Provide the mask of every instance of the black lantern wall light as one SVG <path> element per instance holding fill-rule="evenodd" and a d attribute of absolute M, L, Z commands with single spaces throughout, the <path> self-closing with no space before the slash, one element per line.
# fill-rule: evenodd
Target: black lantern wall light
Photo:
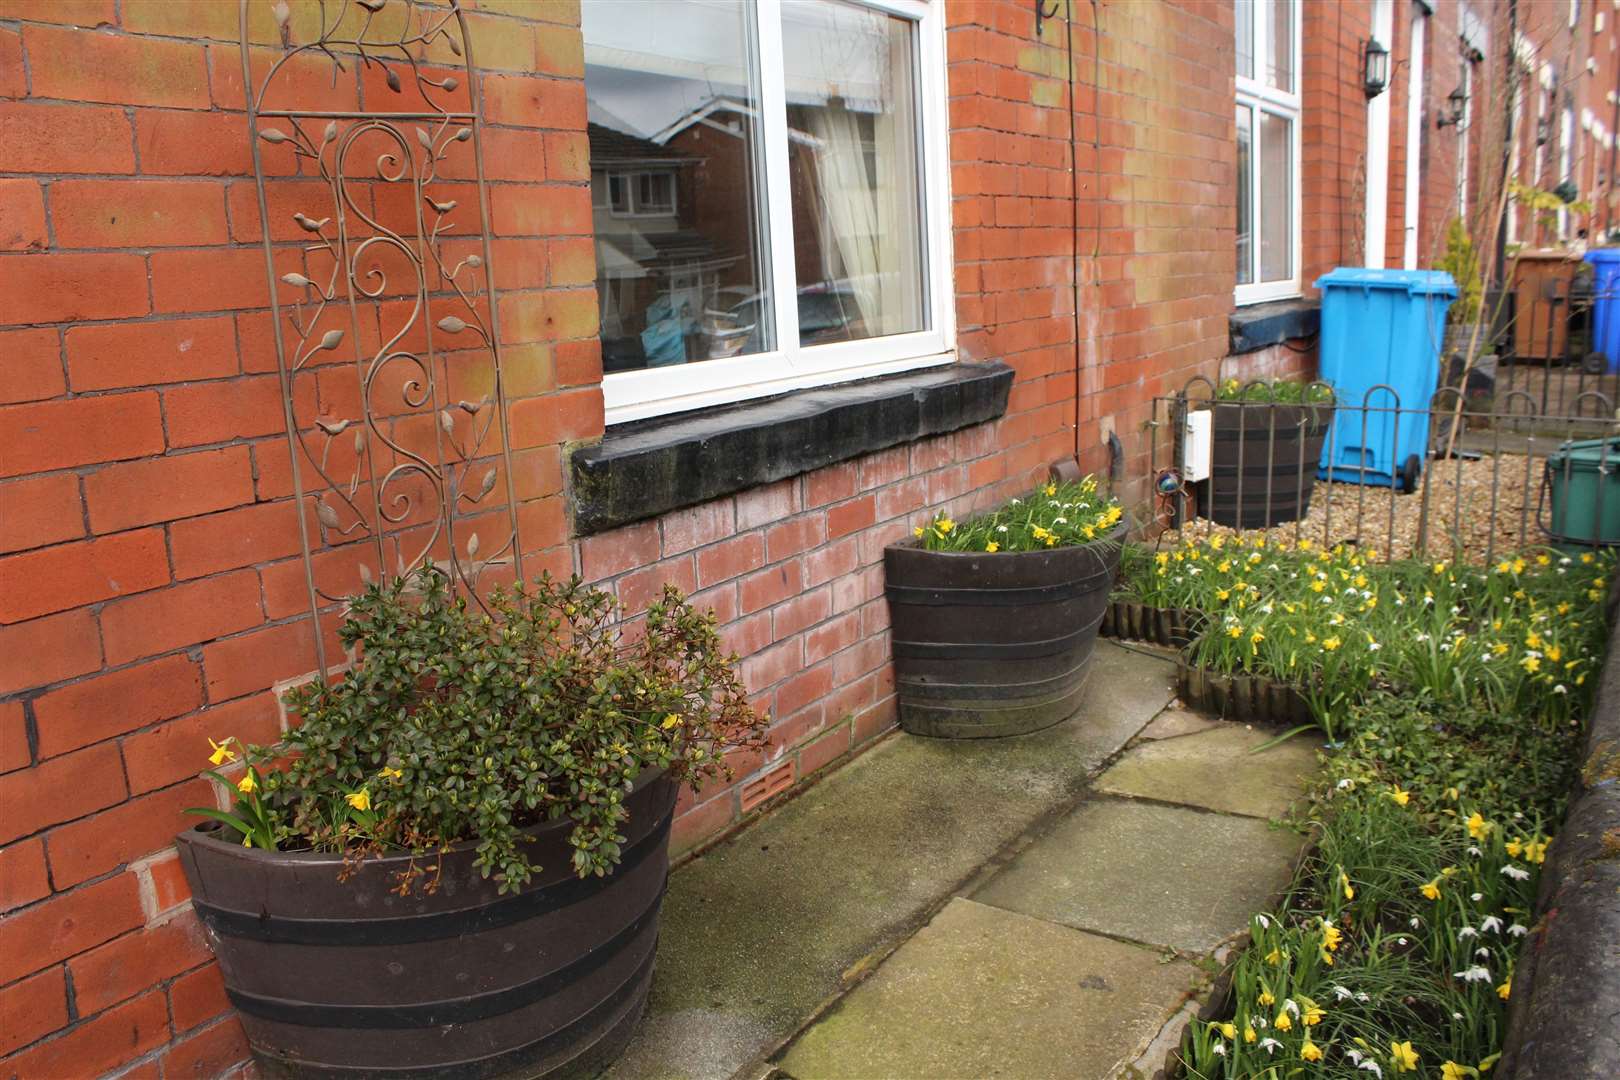
<path fill-rule="evenodd" d="M 1365 43 L 1363 53 L 1364 90 L 1368 99 L 1375 98 L 1387 88 L 1389 81 L 1389 50 L 1375 38 L 1369 38 Z"/>
<path fill-rule="evenodd" d="M 1467 95 L 1460 85 L 1446 98 L 1447 111 L 1437 118 L 1437 128 L 1460 125 L 1466 113 Z"/>

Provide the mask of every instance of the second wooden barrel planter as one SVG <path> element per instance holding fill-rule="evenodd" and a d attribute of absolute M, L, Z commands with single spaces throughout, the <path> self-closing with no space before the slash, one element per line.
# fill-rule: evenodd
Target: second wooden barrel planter
<path fill-rule="evenodd" d="M 940 737 L 979 738 L 1022 734 L 1050 726 L 1072 716 L 1078 705 L 1098 632 L 1115 583 L 1126 526 L 1122 522 L 1094 543 L 1029 551 L 930 551 L 915 543 L 892 545 L 885 552 L 886 595 L 889 603 L 900 725 L 911 733 Z"/>
<path fill-rule="evenodd" d="M 1202 513 L 1218 524 L 1244 529 L 1269 527 L 1307 517 L 1319 461 L 1333 414 L 1332 404 L 1229 403 L 1213 404 L 1210 494 Z"/>
<path fill-rule="evenodd" d="M 262 1074 L 276 1077 L 524 1077 L 592 1075 L 621 1052 L 641 1015 L 650 986 L 668 866 L 668 839 L 677 786 L 662 773 L 648 773 L 628 796 L 622 861 L 608 876 L 578 878 L 571 865 L 573 820 L 565 818 L 530 829 L 529 855 L 544 868 L 526 889 L 504 896 L 473 867 L 474 844 L 461 845 L 442 857 L 435 891 L 398 895 L 398 878 L 410 855 L 370 858 L 356 864 L 343 881 L 343 855 L 246 848 L 227 830 L 212 821 L 183 833 L 176 841 L 197 908 Z"/>

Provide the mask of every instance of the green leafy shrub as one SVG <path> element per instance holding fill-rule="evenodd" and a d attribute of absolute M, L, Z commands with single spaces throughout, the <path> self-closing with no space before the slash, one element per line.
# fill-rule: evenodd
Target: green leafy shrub
<path fill-rule="evenodd" d="M 287 704 L 300 719 L 279 748 L 248 748 L 249 772 L 235 794 L 244 844 L 343 852 L 356 858 L 399 850 L 427 856 L 459 843 L 476 844 L 476 866 L 507 892 L 524 886 L 536 871 L 525 850 L 525 828 L 554 819 L 572 820 L 573 870 L 581 876 L 607 874 L 620 860 L 626 794 L 645 770 L 660 769 L 695 786 L 726 770 L 727 751 L 762 744 L 764 720 L 749 705 L 732 656 L 723 653 L 712 614 L 697 613 L 672 586 L 649 608 L 639 633 L 622 635 L 614 598 L 573 578 L 495 591 L 487 613 L 453 589 L 442 572 L 426 568 L 410 578 L 370 586 L 352 601 L 340 638 L 359 655 L 335 682 L 312 681 L 288 693 Z"/>
<path fill-rule="evenodd" d="M 1445 252 L 1436 267 L 1450 274 L 1458 288 L 1458 294 L 1448 311 L 1448 323 L 1473 323 L 1479 320 L 1483 305 L 1483 281 L 1478 254 L 1462 218 L 1452 218 L 1447 227 Z"/>
<path fill-rule="evenodd" d="M 940 513 L 929 525 L 916 527 L 914 534 L 921 546 L 930 551 L 1030 551 L 1114 541 L 1113 534 L 1124 513 L 1118 502 L 1100 489 L 1097 479 L 1090 475 L 1077 482 L 1048 484 L 1023 497 L 1015 498 L 993 512 L 959 523 Z"/>

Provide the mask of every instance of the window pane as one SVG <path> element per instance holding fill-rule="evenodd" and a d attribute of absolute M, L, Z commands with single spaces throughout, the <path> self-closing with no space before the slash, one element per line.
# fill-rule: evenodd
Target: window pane
<path fill-rule="evenodd" d="M 594 218 L 604 369 L 612 373 L 775 349 L 764 217 L 763 146 L 757 120 L 760 96 L 751 7 L 738 3 L 715 4 L 696 0 L 588 0 L 582 8 L 592 185 L 606 195 Z"/>
<path fill-rule="evenodd" d="M 1236 110 L 1237 144 L 1237 242 L 1236 259 L 1238 284 L 1250 284 L 1254 282 L 1253 264 L 1252 179 L 1253 163 L 1251 147 L 1252 109 L 1239 105 Z"/>
<path fill-rule="evenodd" d="M 1260 275 L 1262 281 L 1284 281 L 1293 277 L 1291 230 L 1293 217 L 1291 205 L 1292 191 L 1291 173 L 1292 167 L 1291 123 L 1287 118 L 1261 112 L 1259 183 L 1260 245 Z"/>
<path fill-rule="evenodd" d="M 785 68 L 800 344 L 807 345 L 917 331 L 926 328 L 917 98 L 914 68 L 914 25 L 905 20 L 851 4 L 791 0 L 783 4 Z"/>
<path fill-rule="evenodd" d="M 1294 36 L 1292 22 L 1293 0 L 1264 0 L 1269 9 L 1267 20 L 1267 80 L 1268 85 L 1287 92 L 1293 92 L 1293 50 Z"/>
<path fill-rule="evenodd" d="M 1236 30 L 1237 75 L 1246 78 L 1254 78 L 1254 32 L 1255 0 L 1236 0 L 1234 7 Z"/>

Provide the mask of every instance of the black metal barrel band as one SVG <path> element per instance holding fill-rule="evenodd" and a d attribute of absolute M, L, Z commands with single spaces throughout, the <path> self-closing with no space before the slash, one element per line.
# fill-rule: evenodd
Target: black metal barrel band
<path fill-rule="evenodd" d="M 404 1030 L 472 1022 L 503 1015 L 569 987 L 608 963 L 657 919 L 667 885 L 667 875 L 649 904 L 637 917 L 596 948 L 568 964 L 522 984 L 492 992 L 414 1005 L 340 1005 L 298 1002 L 226 989 L 231 1002 L 243 1013 L 278 1022 L 317 1027 Z"/>
<path fill-rule="evenodd" d="M 194 907 L 212 931 L 221 936 L 300 945 L 379 946 L 447 939 L 504 926 L 586 901 L 611 885 L 615 876 L 629 872 L 650 856 L 664 850 L 673 817 L 671 809 L 646 835 L 625 850 L 614 875 L 584 878 L 570 877 L 549 886 L 524 892 L 480 906 L 425 915 L 372 919 L 325 919 L 259 915 L 217 907 L 194 897 Z"/>
<path fill-rule="evenodd" d="M 1072 632 L 1045 640 L 1002 644 L 896 641 L 892 642 L 893 655 L 898 659 L 984 659 L 1021 658 L 1058 654 L 1083 645 L 1087 639 L 1094 636 L 1101 619 L 1100 611 L 1096 618 Z"/>

